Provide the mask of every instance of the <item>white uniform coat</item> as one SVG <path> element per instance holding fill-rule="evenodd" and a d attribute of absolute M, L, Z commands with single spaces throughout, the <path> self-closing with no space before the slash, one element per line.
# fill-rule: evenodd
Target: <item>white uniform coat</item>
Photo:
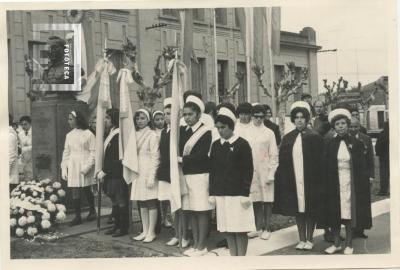
<path fill-rule="evenodd" d="M 275 172 L 278 166 L 278 151 L 274 132 L 262 124 L 257 127 L 251 123 L 251 127 L 247 131 L 249 143 L 252 149 L 254 172 L 250 192 L 251 197 L 253 201 L 273 202 L 274 198 L 274 186 L 273 184 Z"/>
<path fill-rule="evenodd" d="M 90 130 L 73 129 L 66 136 L 65 145 L 61 165 L 63 179 L 67 178 L 68 183 L 68 187 L 83 187 L 95 184 L 94 177 L 95 151 L 95 137 Z"/>

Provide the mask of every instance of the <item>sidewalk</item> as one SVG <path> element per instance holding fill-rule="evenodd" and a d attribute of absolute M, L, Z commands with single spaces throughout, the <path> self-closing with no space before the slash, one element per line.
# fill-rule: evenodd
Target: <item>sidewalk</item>
<path fill-rule="evenodd" d="M 102 242 L 108 242 L 123 246 L 128 245 L 138 247 L 144 250 L 149 250 L 148 254 L 160 256 L 183 256 L 178 247 L 171 247 L 164 245 L 173 235 L 173 228 L 163 228 L 157 239 L 151 243 L 147 243 L 132 241 L 129 236 L 114 238 L 110 236 L 104 235 L 104 230 L 112 226 L 106 223 L 108 217 L 103 215 L 101 225 L 102 231 L 98 235 L 96 225 L 96 221 L 86 222 L 79 226 L 70 227 L 66 224 L 60 225 L 59 232 L 63 234 L 62 237 L 68 237 L 80 235 L 81 237 Z M 273 232 L 270 240 L 250 239 L 249 243 L 247 256 L 276 255 L 296 255 L 323 254 L 324 249 L 331 245 L 323 240 L 323 230 L 316 230 L 314 236 L 315 248 L 310 252 L 298 251 L 294 248 L 298 241 L 298 235 L 296 225 Z M 390 208 L 389 199 L 386 199 L 372 203 L 373 228 L 365 232 L 369 237 L 366 239 L 356 239 L 353 241 L 355 254 L 380 254 L 390 252 L 390 217 L 389 210 Z M 208 256 L 229 256 L 229 250 L 225 248 L 216 248 L 216 244 L 223 239 L 223 234 L 213 231 L 208 238 L 207 245 L 209 252 Z M 139 221 L 139 217 L 134 215 L 133 235 L 137 235 L 140 231 L 141 225 Z M 108 215 L 111 209 L 103 208 L 102 214 Z M 82 217 L 86 216 L 85 212 Z"/>

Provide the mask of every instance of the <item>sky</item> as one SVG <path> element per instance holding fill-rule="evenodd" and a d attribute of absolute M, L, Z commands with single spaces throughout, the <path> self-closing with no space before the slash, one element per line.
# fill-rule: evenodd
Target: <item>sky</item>
<path fill-rule="evenodd" d="M 317 45 L 322 46 L 322 50 L 333 49 L 337 49 L 337 52 L 322 52 L 318 53 L 318 70 L 319 92 L 324 91 L 322 80 L 327 77 L 329 85 L 341 75 L 345 80 L 349 81 L 349 85 L 354 86 L 360 81 L 364 85 L 374 81 L 384 75 L 388 75 L 389 70 L 388 66 L 389 62 L 389 38 L 392 20 L 388 11 L 388 7 L 384 5 L 386 1 L 374 1 L 375 3 L 365 1 L 366 4 L 352 0 L 352 5 L 340 3 L 337 5 L 329 0 L 330 4 L 306 6 L 293 6 L 281 8 L 281 30 L 293 32 L 299 32 L 304 26 L 310 26 L 316 31 Z"/>

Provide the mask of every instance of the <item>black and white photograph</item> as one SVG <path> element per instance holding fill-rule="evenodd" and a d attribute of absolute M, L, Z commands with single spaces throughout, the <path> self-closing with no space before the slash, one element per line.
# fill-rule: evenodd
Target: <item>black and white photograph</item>
<path fill-rule="evenodd" d="M 143 266 L 138 262 L 152 263 L 152 268 L 157 268 L 173 259 L 178 269 L 180 261 L 191 268 L 291 268 L 382 267 L 393 266 L 398 252 L 399 208 L 398 183 L 391 183 L 398 175 L 398 102 L 397 75 L 398 71 L 396 1 L 355 1 L 219 2 L 168 1 L 116 2 L 1 3 L 3 76 L 1 81 L 4 100 L 1 144 L 3 148 L 2 171 L 2 264 L 6 269 L 43 265 L 43 270 L 62 261 L 61 268 L 82 267 L 79 260 L 102 269 L 122 262 L 121 269 Z M 4 126 L 7 113 L 9 127 Z"/>

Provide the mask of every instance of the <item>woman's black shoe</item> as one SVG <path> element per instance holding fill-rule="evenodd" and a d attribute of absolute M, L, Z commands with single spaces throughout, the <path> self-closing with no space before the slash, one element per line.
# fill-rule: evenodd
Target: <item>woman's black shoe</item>
<path fill-rule="evenodd" d="M 122 231 L 118 232 L 112 235 L 112 237 L 120 237 L 128 234 L 128 232 L 126 231 Z"/>
<path fill-rule="evenodd" d="M 113 228 L 108 230 L 103 234 L 108 235 L 112 235 L 116 233 L 117 229 Z"/>

